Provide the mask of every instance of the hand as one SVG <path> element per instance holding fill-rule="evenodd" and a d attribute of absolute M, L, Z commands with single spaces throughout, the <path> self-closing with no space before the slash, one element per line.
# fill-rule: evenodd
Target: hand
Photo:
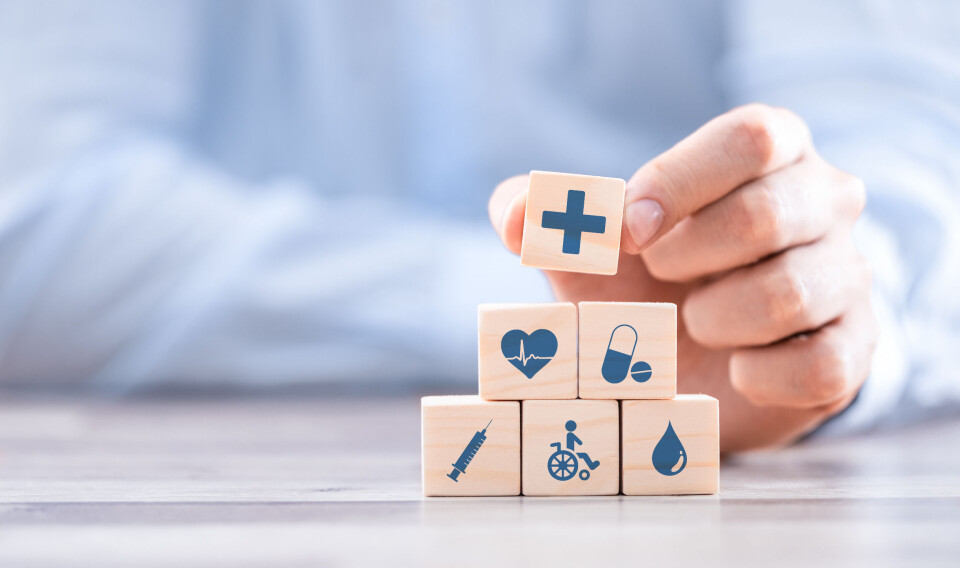
<path fill-rule="evenodd" d="M 733 451 L 790 443 L 851 403 L 867 375 L 878 332 L 869 299 L 871 276 L 869 267 L 853 246 L 851 231 L 866 202 L 862 181 L 829 165 L 815 152 L 807 126 L 793 113 L 756 104 L 740 107 L 709 122 L 674 147 L 641 167 L 627 184 L 619 270 L 615 276 L 545 271 L 559 301 L 666 301 L 678 304 L 678 392 L 703 392 L 721 399 L 721 451 Z M 528 176 L 517 176 L 498 185 L 488 204 L 491 220 L 507 248 L 520 254 Z"/>

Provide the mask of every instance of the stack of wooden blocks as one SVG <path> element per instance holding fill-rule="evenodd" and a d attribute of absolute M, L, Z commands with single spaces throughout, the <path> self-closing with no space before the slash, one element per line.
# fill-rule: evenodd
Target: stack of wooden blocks
<path fill-rule="evenodd" d="M 422 398 L 423 494 L 430 496 L 589 495 L 668 495 L 717 493 L 719 482 L 719 401 L 706 395 L 677 395 L 677 309 L 673 303 L 580 302 L 540 304 L 491 304 L 479 306 L 479 396 L 439 396 Z M 524 264 L 549 269 L 606 274 L 617 273 L 624 196 L 624 180 L 533 171 L 528 194 L 521 259 Z"/>

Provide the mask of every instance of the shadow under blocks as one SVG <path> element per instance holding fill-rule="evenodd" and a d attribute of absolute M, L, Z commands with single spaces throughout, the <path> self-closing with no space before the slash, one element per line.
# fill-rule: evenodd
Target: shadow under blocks
<path fill-rule="evenodd" d="M 483 304 L 478 307 L 479 395 L 423 397 L 421 404 L 423 492 L 425 496 L 472 496 L 657 495 L 716 494 L 719 490 L 719 405 L 717 399 L 701 394 L 677 394 L 677 307 L 668 303 L 585 302 L 528 304 Z M 622 217 L 624 184 L 620 179 L 533 171 L 530 180 L 524 247 L 530 238 L 548 261 L 546 266 L 524 262 L 542 268 L 610 274 L 615 273 Z M 540 204 L 544 211 L 531 212 L 529 203 Z"/>

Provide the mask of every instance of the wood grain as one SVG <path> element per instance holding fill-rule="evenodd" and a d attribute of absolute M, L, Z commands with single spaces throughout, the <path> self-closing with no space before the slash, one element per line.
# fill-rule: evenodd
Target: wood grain
<path fill-rule="evenodd" d="M 681 395 L 671 400 L 636 400 L 622 402 L 622 444 L 623 492 L 627 495 L 662 495 L 713 494 L 719 492 L 719 405 L 717 400 L 707 395 Z M 672 426 L 685 451 L 685 466 L 675 475 L 663 475 L 655 469 L 651 457 L 656 446 L 667 430 L 668 424 Z"/>
<path fill-rule="evenodd" d="M 589 401 L 585 400 L 553 401 L 527 400 L 522 405 L 522 477 L 523 495 L 613 495 L 619 491 L 619 410 L 617 401 Z M 567 430 L 564 425 L 570 420 L 576 421 L 575 435 L 582 441 L 582 445 L 577 445 L 575 452 L 585 452 L 593 460 L 601 462 L 585 481 L 578 476 L 560 481 L 550 475 L 547 466 L 550 457 L 556 450 L 550 444 L 560 441 L 562 449 L 567 450 Z M 578 473 L 586 467 L 580 462 Z"/>
<path fill-rule="evenodd" d="M 577 309 L 573 303 L 545 303 L 541 304 L 481 304 L 478 308 L 478 358 L 479 392 L 481 397 L 488 400 L 556 399 L 575 399 L 577 395 Z M 557 351 L 553 358 L 530 379 L 506 359 L 501 350 L 501 340 L 506 332 L 517 329 L 529 334 L 539 329 L 547 329 L 555 334 L 557 341 Z"/>
<path fill-rule="evenodd" d="M 666 303 L 580 302 L 578 306 L 579 310 L 579 397 L 589 399 L 669 399 L 677 393 L 677 309 L 675 304 Z M 621 335 L 625 330 L 632 335 L 635 330 L 636 343 L 632 355 L 631 366 L 642 360 L 648 363 L 652 370 L 652 376 L 644 382 L 636 382 L 629 373 L 620 383 L 609 383 L 602 375 L 601 370 L 611 342 L 611 335 L 617 327 L 624 324 L 631 328 L 620 328 Z"/>
<path fill-rule="evenodd" d="M 611 275 L 617 273 L 625 192 L 625 181 L 621 179 L 586 175 L 531 171 L 521 249 L 521 263 L 526 266 L 555 270 Z M 566 212 L 569 190 L 585 191 L 584 214 L 605 216 L 606 220 L 604 233 L 583 233 L 581 237 L 581 247 L 578 254 L 567 254 L 562 251 L 563 231 L 542 227 L 543 211 Z"/>
<path fill-rule="evenodd" d="M 520 494 L 520 407 L 518 402 L 504 401 L 485 401 L 474 395 L 461 396 L 426 396 L 421 400 L 422 436 L 422 485 L 424 496 L 507 496 Z M 486 427 L 486 438 L 467 467 L 460 472 L 455 481 L 448 476 L 454 469 L 453 465 L 476 433 Z"/>
<path fill-rule="evenodd" d="M 345 397 L 319 393 L 240 395 L 236 392 L 116 398 L 0 392 L 0 566 L 21 568 L 114 567 L 409 566 L 611 565 L 728 566 L 955 566 L 960 553 L 960 452 L 951 450 L 960 435 L 960 414 L 921 424 L 890 426 L 856 436 L 816 438 L 788 448 L 736 457 L 723 462 L 719 495 L 672 497 L 541 497 L 423 498 L 421 491 L 420 396 Z M 471 391 L 468 384 L 448 387 Z"/>

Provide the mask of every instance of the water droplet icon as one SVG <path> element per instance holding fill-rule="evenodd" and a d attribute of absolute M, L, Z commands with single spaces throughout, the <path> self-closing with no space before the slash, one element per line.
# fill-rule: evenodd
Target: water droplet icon
<path fill-rule="evenodd" d="M 663 475 L 668 476 L 678 475 L 685 467 L 687 463 L 687 459 L 686 452 L 672 426 L 672 423 L 668 421 L 668 426 L 665 432 L 655 447 L 652 454 L 652 461 L 656 470 Z"/>

